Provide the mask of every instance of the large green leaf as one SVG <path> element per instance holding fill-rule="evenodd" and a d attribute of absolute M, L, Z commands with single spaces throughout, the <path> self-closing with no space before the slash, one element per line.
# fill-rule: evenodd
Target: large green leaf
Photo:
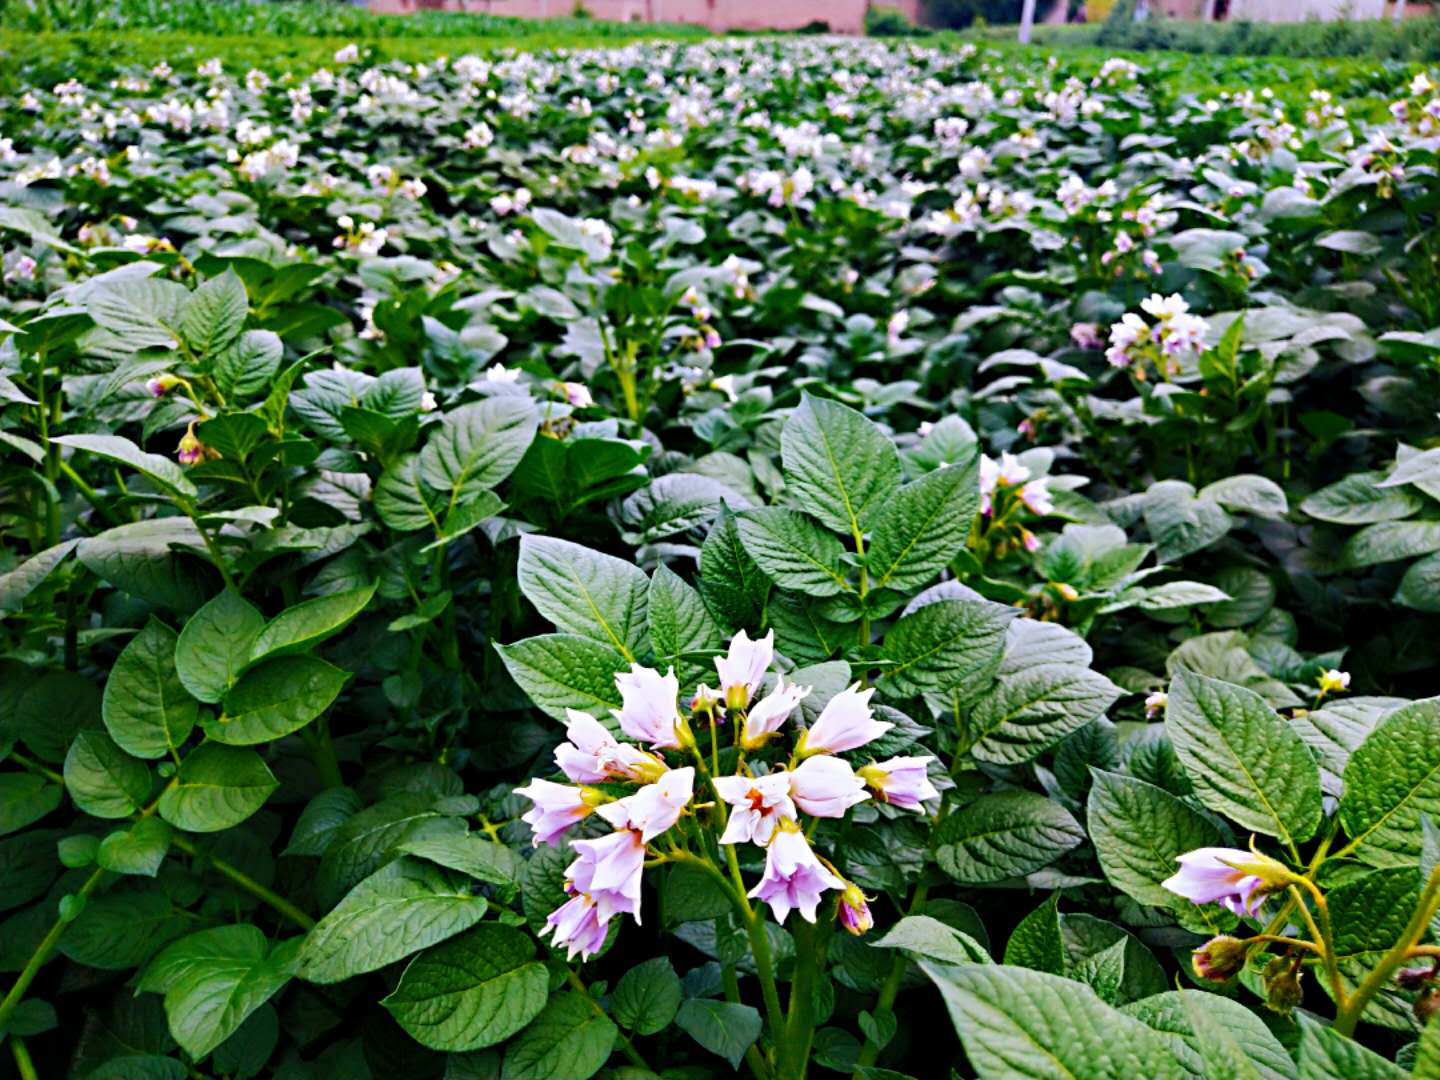
<path fill-rule="evenodd" d="M 922 961 L 921 968 L 939 988 L 973 1069 L 981 1080 L 1163 1080 L 1183 1080 L 1185 1075 L 1163 1036 L 1104 1003 L 1086 986 L 1054 975 L 1010 966 L 978 965 L 952 967 Z"/>
<path fill-rule="evenodd" d="M 442 518 L 449 502 L 422 480 L 418 454 L 408 453 L 389 464 L 375 486 L 373 500 L 376 511 L 386 526 L 401 532 L 409 532 L 429 528 L 440 530 Z"/>
<path fill-rule="evenodd" d="M 72 743 L 64 764 L 65 789 L 78 809 L 98 817 L 110 819 L 126 817 L 140 810 L 149 797 L 152 784 L 149 768 L 140 760 L 125 752 L 103 731 L 87 730 L 79 733 Z"/>
<path fill-rule="evenodd" d="M 378 587 L 378 582 L 357 588 L 316 598 L 287 609 L 267 624 L 252 643 L 251 662 L 307 651 L 339 632 L 364 610 Z"/>
<path fill-rule="evenodd" d="M 1409 1080 L 1409 1073 L 1350 1038 L 1346 1037 L 1302 1014 L 1299 1021 L 1301 1030 L 1298 1052 L 1299 1080 Z"/>
<path fill-rule="evenodd" d="M 535 947 L 532 938 L 510 927 L 486 923 L 420 954 L 406 968 L 396 989 L 382 1002 L 403 1029 L 423 1045 L 445 1051 L 467 1051 L 497 1044 L 523 1028 L 544 1008 L 548 994 L 548 972 L 543 964 L 534 959 Z"/>
<path fill-rule="evenodd" d="M 621 707 L 622 701 L 614 680 L 616 675 L 629 670 L 630 664 L 623 653 L 594 639 L 573 634 L 551 634 L 537 636 L 497 648 L 511 676 L 538 708 L 555 719 L 565 721 L 567 708 L 574 708 L 601 717 L 607 716 L 610 709 Z"/>
<path fill-rule="evenodd" d="M 171 1036 L 196 1060 L 203 1059 L 235 1032 L 250 1015 L 283 989 L 293 975 L 301 939 L 293 938 L 271 946 L 262 932 L 252 925 L 232 925 L 201 931 L 172 942 L 149 963 L 139 988 L 163 994 Z"/>
<path fill-rule="evenodd" d="M 1203 804 L 1233 820 L 1244 828 L 1278 838 L 1287 843 L 1297 843 L 1313 837 L 1323 818 L 1319 767 L 1300 737 L 1256 692 L 1225 682 L 1181 669 L 1171 684 L 1165 722 L 1166 731 Z"/>
<path fill-rule="evenodd" d="M 184 286 L 161 277 L 129 277 L 108 281 L 90 291 L 85 300 L 85 309 L 97 325 L 117 336 L 122 349 L 132 352 L 142 349 L 175 350 L 179 345 L 180 312 L 191 294 Z"/>
<path fill-rule="evenodd" d="M 983 734 L 971 751 L 978 760 L 1010 766 L 1032 760 L 1073 732 L 1100 718 L 1123 692 L 1108 679 L 1088 668 L 1061 663 L 1036 665 L 1000 677 L 992 688 L 976 702 L 970 718 L 973 728 Z"/>
<path fill-rule="evenodd" d="M 194 352 L 207 357 L 213 356 L 234 341 L 241 332 L 248 314 L 249 306 L 244 284 L 233 270 L 227 269 L 224 273 L 206 281 L 189 294 L 180 306 L 178 317 L 178 327 L 186 342 Z"/>
<path fill-rule="evenodd" d="M 1430 698 L 1403 707 L 1387 716 L 1352 754 L 1344 772 L 1344 794 L 1339 807 L 1339 817 L 1359 859 L 1371 865 L 1383 867 L 1415 865 L 1421 851 L 1421 814 L 1440 819 L 1440 699 Z"/>
<path fill-rule="evenodd" d="M 1440 521 L 1386 521 L 1367 526 L 1352 536 L 1345 544 L 1341 552 L 1341 559 L 1348 568 L 1358 568 L 1426 555 L 1440 550 Z"/>
<path fill-rule="evenodd" d="M 50 441 L 55 444 L 85 451 L 133 468 L 168 492 L 182 497 L 195 498 L 197 490 L 180 465 L 170 459 L 157 454 L 146 453 L 128 439 L 119 436 L 78 434 L 52 437 Z"/>
<path fill-rule="evenodd" d="M 174 782 L 162 795 L 158 809 L 161 817 L 178 828 L 193 832 L 215 832 L 237 825 L 255 813 L 279 785 L 264 760 L 254 751 L 205 742 L 185 757 Z"/>
<path fill-rule="evenodd" d="M 216 741 L 235 746 L 255 745 L 283 737 L 300 729 L 325 712 L 338 696 L 349 677 L 347 673 L 313 656 L 301 655 L 282 655 L 253 667 L 225 694 L 222 714 L 206 726 L 206 733 Z"/>
<path fill-rule="evenodd" d="M 950 964 L 977 963 L 990 963 L 991 959 L 984 946 L 968 934 L 929 915 L 909 915 L 902 918 L 880 939 L 874 942 L 874 947 L 900 949 L 918 957 Z"/>
<path fill-rule="evenodd" d="M 434 797 L 416 791 L 402 791 L 350 816 L 334 830 L 326 844 L 315 887 L 321 902 L 333 903 L 353 886 L 382 866 L 407 842 L 461 834 L 467 830 L 463 819 L 444 814 L 436 809 Z"/>
<path fill-rule="evenodd" d="M 696 997 L 688 999 L 681 1004 L 676 1017 L 676 1024 L 709 1051 L 727 1060 L 733 1070 L 738 1070 L 746 1050 L 759 1038 L 763 1025 L 759 1012 L 753 1006 Z"/>
<path fill-rule="evenodd" d="M 647 606 L 650 641 L 659 670 L 674 668 L 684 687 L 706 676 L 709 665 L 683 655 L 717 649 L 722 643 L 721 631 L 706 608 L 699 593 L 671 570 L 662 565 L 656 568 L 650 583 Z"/>
<path fill-rule="evenodd" d="M 898 453 L 889 437 L 864 415 L 837 402 L 807 395 L 785 424 L 781 434 L 781 454 L 788 495 L 794 503 L 826 525 L 851 537 L 865 534 L 873 520 L 898 487 L 901 473 Z"/>
<path fill-rule="evenodd" d="M 660 956 L 643 962 L 630 970 L 620 979 L 611 995 L 611 1008 L 614 1018 L 620 1025 L 641 1035 L 652 1035 L 664 1030 L 674 1020 L 683 998 L 682 984 L 668 957 Z"/>
<path fill-rule="evenodd" d="M 1406 489 L 1382 488 L 1377 485 L 1384 477 L 1383 472 L 1353 474 L 1312 494 L 1300 504 L 1301 511 L 1319 520 L 1341 524 L 1358 525 L 1406 518 L 1420 509 L 1425 502 L 1420 496 Z"/>
<path fill-rule="evenodd" d="M 217 705 L 249 662 L 254 642 L 266 625 L 261 612 L 235 592 L 227 589 L 209 601 L 187 620 L 175 645 L 174 660 L 180 682 L 191 695 L 203 702 Z"/>
<path fill-rule="evenodd" d="M 746 511 L 737 518 L 737 530 L 746 552 L 764 574 L 780 587 L 816 597 L 830 596 L 853 590 L 839 566 L 845 548 L 835 536 L 819 527 L 811 518 L 797 511 L 778 507 L 765 507 Z"/>
<path fill-rule="evenodd" d="M 76 558 L 101 580 L 151 603 L 181 611 L 190 611 L 199 607 L 215 592 L 218 582 L 215 572 L 194 557 L 178 553 L 177 548 L 203 549 L 204 541 L 197 527 L 187 518 L 177 516 L 147 519 L 115 527 L 81 541 L 76 550 Z"/>
<path fill-rule="evenodd" d="M 966 884 L 985 884 L 1022 876 L 1049 864 L 1084 841 L 1084 831 L 1074 817 L 1055 801 L 1027 791 L 1013 790 L 982 796 L 946 818 L 935 831 L 931 841 L 941 868 L 956 880 Z"/>
<path fill-rule="evenodd" d="M 618 1032 L 613 1022 L 584 995 L 568 991 L 553 995 L 542 1012 L 507 1046 L 501 1080 L 587 1080 L 604 1066 L 610 1055 Z"/>
<path fill-rule="evenodd" d="M 976 688 L 986 685 L 1000 666 L 1005 646 L 1007 626 L 1018 614 L 1016 610 L 981 600 L 946 599 L 925 605 L 896 621 L 884 638 L 884 654 L 891 662 L 876 682 L 883 695 L 903 698 L 929 692 L 961 688 L 968 697 Z"/>
<path fill-rule="evenodd" d="M 501 395 L 463 406 L 450 412 L 420 452 L 418 468 L 423 481 L 436 491 L 460 493 L 462 498 L 496 487 L 515 469 L 536 435 L 539 417 L 528 395 Z"/>
<path fill-rule="evenodd" d="M 1178 899 L 1159 884 L 1177 871 L 1176 857 L 1197 848 L 1220 846 L 1224 839 L 1215 824 L 1163 789 L 1127 776 L 1095 769 L 1087 805 L 1086 822 L 1102 869 L 1111 884 L 1142 904 L 1166 907 Z"/>
<path fill-rule="evenodd" d="M 484 898 L 472 894 L 470 881 L 425 862 L 402 858 L 389 863 L 355 886 L 307 936 L 301 949 L 297 974 L 314 983 L 334 983 L 385 966 L 470 928 L 483 917 L 488 905 Z"/>
<path fill-rule="evenodd" d="M 1066 974 L 1068 963 L 1058 910 L 1059 893 L 1056 892 L 1019 922 L 1007 942 L 1003 959 L 1006 964 L 1059 975 Z"/>
<path fill-rule="evenodd" d="M 900 488 L 883 506 L 875 518 L 872 539 L 866 557 L 871 587 L 909 590 L 925 584 L 963 550 L 979 505 L 978 452 L 967 463 L 946 466 Z"/>
<path fill-rule="evenodd" d="M 185 743 L 197 721 L 198 705 L 188 693 L 177 671 L 177 634 L 153 616 L 117 658 L 106 683 L 102 703 L 104 724 L 117 745 L 134 756 L 150 759 L 165 757 Z"/>
<path fill-rule="evenodd" d="M 26 772 L 0 773 L 0 835 L 18 831 L 41 819 L 59 806 L 65 789 L 41 775 Z"/>
<path fill-rule="evenodd" d="M 18 610 L 26 597 L 42 584 L 75 548 L 80 541 L 76 539 L 66 541 L 37 553 L 14 569 L 0 575 L 0 616 Z"/>
<path fill-rule="evenodd" d="M 1297 1067 L 1285 1048 L 1254 1011 L 1224 996 L 1192 990 L 1181 990 L 1155 995 L 1125 1006 L 1122 1011 L 1169 1038 L 1170 1048 L 1191 1080 L 1296 1080 Z"/>
<path fill-rule="evenodd" d="M 143 817 L 130 827 L 111 834 L 103 839 L 96 850 L 95 862 L 99 867 L 116 873 L 155 877 L 168 853 L 172 838 L 172 828 L 158 817 Z"/>
<path fill-rule="evenodd" d="M 517 573 L 520 589 L 540 613 L 565 632 L 592 639 L 610 646 L 632 661 L 644 653 L 648 635 L 646 619 L 649 579 L 631 560 L 621 559 L 560 539 L 527 534 L 521 540 Z"/>
<path fill-rule="evenodd" d="M 739 534 L 737 520 L 728 507 L 723 504 L 701 548 L 699 589 L 708 609 L 727 630 L 759 627 L 770 585 L 770 581 L 747 552 Z"/>

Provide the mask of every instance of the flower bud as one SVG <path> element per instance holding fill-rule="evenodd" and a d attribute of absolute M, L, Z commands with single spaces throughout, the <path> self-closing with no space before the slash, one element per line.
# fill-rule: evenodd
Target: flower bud
<path fill-rule="evenodd" d="M 594 808 L 612 801 L 612 797 L 608 795 L 602 790 L 592 786 L 580 786 L 578 790 L 580 801 L 588 807 Z"/>
<path fill-rule="evenodd" d="M 1277 957 L 1267 966 L 1264 979 L 1268 1008 L 1283 1015 L 1288 1015 L 1303 1001 L 1304 993 L 1301 983 L 1302 972 L 1288 957 Z"/>
<path fill-rule="evenodd" d="M 1351 679 L 1350 673 L 1330 668 L 1319 676 L 1319 692 L 1320 696 L 1348 691 Z"/>
<path fill-rule="evenodd" d="M 855 883 L 847 882 L 838 903 L 838 913 L 841 923 L 850 934 L 860 936 L 868 932 L 873 926 L 873 918 L 868 905 L 868 899 Z"/>
<path fill-rule="evenodd" d="M 146 382 L 146 388 L 152 397 L 163 398 L 172 389 L 181 383 L 180 379 L 167 373 L 154 377 Z"/>
<path fill-rule="evenodd" d="M 1433 966 L 1400 969 L 1395 976 L 1396 985 L 1402 990 L 1409 991 L 1425 990 L 1437 974 L 1437 968 Z"/>
<path fill-rule="evenodd" d="M 1413 1010 L 1415 1017 L 1422 1026 L 1426 1025 L 1440 1008 L 1440 988 L 1432 987 L 1422 994 L 1414 1003 Z"/>
<path fill-rule="evenodd" d="M 1244 967 L 1248 949 L 1246 942 L 1229 935 L 1218 935 L 1192 952 L 1192 969 L 1198 978 L 1205 981 L 1224 982 L 1238 974 Z"/>
<path fill-rule="evenodd" d="M 195 436 L 192 425 L 186 432 L 177 445 L 177 459 L 181 465 L 192 465 L 197 464 L 204 460 L 208 454 L 213 453 Z"/>
<path fill-rule="evenodd" d="M 728 687 L 725 692 L 725 705 L 728 710 L 745 710 L 749 704 L 749 687 L 743 683 Z"/>

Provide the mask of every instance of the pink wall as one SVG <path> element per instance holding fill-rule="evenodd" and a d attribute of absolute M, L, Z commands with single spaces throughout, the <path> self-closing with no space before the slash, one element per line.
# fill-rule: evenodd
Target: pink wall
<path fill-rule="evenodd" d="M 818 19 L 826 22 L 834 33 L 860 34 L 869 0 L 582 0 L 586 9 L 597 18 L 612 21 L 662 21 L 701 25 L 713 30 L 794 30 Z M 404 13 L 422 9 L 443 9 L 537 18 L 568 16 L 574 12 L 575 0 L 370 0 L 370 10 L 386 13 Z M 878 5 L 897 8 L 913 21 L 918 21 L 922 0 L 880 0 Z"/>

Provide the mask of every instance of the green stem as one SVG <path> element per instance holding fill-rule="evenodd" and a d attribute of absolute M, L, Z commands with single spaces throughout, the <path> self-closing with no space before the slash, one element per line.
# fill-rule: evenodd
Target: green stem
<path fill-rule="evenodd" d="M 62 459 L 58 462 L 60 470 L 90 504 L 113 528 L 125 523 L 113 510 L 105 499 L 75 471 L 69 463 Z"/>
<path fill-rule="evenodd" d="M 876 1006 L 871 1014 L 877 1014 L 885 1010 L 891 1010 L 901 987 L 908 963 L 898 949 L 890 970 L 877 997 Z M 858 1057 L 852 1080 L 864 1080 L 860 1070 L 875 1063 L 882 1049 L 879 1045 L 867 1037 Z M 928 893 L 928 886 L 922 883 L 916 887 L 906 911 L 907 915 L 916 913 L 925 903 Z"/>
<path fill-rule="evenodd" d="M 583 996 L 597 1014 L 605 1019 L 609 1019 L 608 1015 L 595 999 L 589 989 L 574 970 L 566 965 L 567 982 Z M 622 1051 L 632 1064 L 646 1072 L 652 1072 L 645 1060 L 635 1047 L 630 1039 L 616 1028 Z"/>
<path fill-rule="evenodd" d="M 772 952 L 763 919 L 749 902 L 734 845 L 724 845 L 731 876 L 734 882 L 734 900 L 743 917 L 756 966 L 772 1037 L 778 1043 L 784 1036 L 785 1024 L 777 987 Z"/>
<path fill-rule="evenodd" d="M 792 931 L 796 948 L 796 964 L 794 980 L 791 987 L 784 1045 L 785 1052 L 780 1058 L 779 1076 L 786 1080 L 805 1080 L 814 1032 L 814 999 L 819 963 L 815 926 L 802 918 L 796 921 Z"/>
<path fill-rule="evenodd" d="M 6 996 L 0 1002 L 0 1030 L 6 1026 L 40 969 L 53 953 L 69 924 L 67 920 L 61 918 L 56 921 L 35 949 Z M 76 895 L 83 900 L 97 888 L 106 876 L 106 871 L 97 868 L 81 886 Z"/>
<path fill-rule="evenodd" d="M 303 730 L 302 735 L 322 784 L 327 789 L 342 787 L 344 783 L 327 719 L 323 718 Z"/>
<path fill-rule="evenodd" d="M 43 776 L 63 786 L 64 782 L 63 775 L 30 758 L 22 752 L 11 750 L 10 759 L 24 768 Z"/>
<path fill-rule="evenodd" d="M 172 836 L 172 844 L 178 849 L 193 857 L 205 858 L 215 871 L 292 921 L 302 929 L 308 931 L 316 925 L 316 921 L 291 902 L 253 879 L 228 862 L 202 851 L 187 836 L 177 833 Z"/>
<path fill-rule="evenodd" d="M 12 1052 L 21 1080 L 39 1080 L 32 1059 L 22 1038 L 13 1034 L 10 1039 L 12 1047 Z"/>
<path fill-rule="evenodd" d="M 1301 878 L 1316 902 L 1320 923 L 1318 927 L 1296 886 L 1290 885 L 1289 890 L 1313 938 L 1319 946 L 1321 957 L 1336 1005 L 1342 1010 L 1347 1002 L 1343 984 L 1340 979 L 1335 955 L 1333 934 L 1331 928 L 1327 905 L 1317 887 Z"/>
<path fill-rule="evenodd" d="M 1423 935 L 1440 906 L 1440 867 L 1436 867 L 1430 874 L 1420 899 L 1406 927 L 1395 944 L 1381 959 L 1379 963 L 1360 984 L 1337 1014 L 1333 1027 L 1339 1034 L 1352 1037 L 1365 1010 L 1397 969 L 1404 964 L 1411 950 Z"/>

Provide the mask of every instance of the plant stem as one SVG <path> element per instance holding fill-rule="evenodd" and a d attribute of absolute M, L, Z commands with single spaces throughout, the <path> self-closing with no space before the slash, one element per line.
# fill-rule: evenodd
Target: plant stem
<path fill-rule="evenodd" d="M 200 850 L 189 838 L 177 833 L 172 838 L 172 844 L 178 849 L 193 857 L 204 857 L 216 871 L 236 885 L 288 918 L 302 929 L 308 931 L 316 925 L 316 921 L 291 902 L 253 879 L 228 862 Z"/>
<path fill-rule="evenodd" d="M 10 754 L 10 759 L 25 768 L 57 783 L 63 785 L 64 781 L 63 775 L 30 758 L 24 753 L 12 750 Z"/>
<path fill-rule="evenodd" d="M 328 789 L 341 787 L 344 783 L 329 728 L 327 719 L 322 717 L 314 724 L 304 729 L 302 735 L 323 786 Z"/>
<path fill-rule="evenodd" d="M 12 1052 L 21 1080 L 39 1080 L 32 1059 L 22 1038 L 13 1034 L 10 1038 L 12 1048 Z"/>
<path fill-rule="evenodd" d="M 8 1023 L 40 969 L 53 953 L 70 922 L 62 918 L 56 921 L 35 949 L 6 996 L 0 1002 L 0 1030 Z M 82 899 L 88 897 L 100 884 L 107 874 L 103 869 L 96 869 L 75 894 Z"/>
<path fill-rule="evenodd" d="M 793 932 L 796 948 L 796 964 L 794 980 L 790 990 L 786 1033 L 784 1043 L 787 1052 L 779 1071 L 784 1080 L 805 1080 L 814 1032 L 814 997 L 819 965 L 815 926 L 802 918 L 796 922 Z"/>
<path fill-rule="evenodd" d="M 883 1010 L 892 1010 L 909 963 L 898 949 L 889 973 L 879 992 L 872 1015 Z M 851 1080 L 863 1080 L 859 1070 L 874 1064 L 883 1048 L 867 1037 L 857 1059 L 857 1068 Z M 907 915 L 916 913 L 924 904 L 928 894 L 928 885 L 921 883 L 916 886 L 906 910 Z"/>
<path fill-rule="evenodd" d="M 1319 945 L 1322 959 L 1337 1007 L 1343 1010 L 1346 1003 L 1346 995 L 1339 974 L 1335 955 L 1333 934 L 1327 905 L 1319 889 L 1305 878 L 1298 878 L 1300 882 L 1308 889 L 1316 903 L 1317 913 L 1320 917 L 1320 926 L 1317 925 L 1294 884 L 1289 889 L 1307 926 Z"/>
<path fill-rule="evenodd" d="M 1440 865 L 1430 873 L 1420 899 L 1406 927 L 1395 944 L 1381 959 L 1379 963 L 1360 984 L 1337 1014 L 1333 1027 L 1339 1034 L 1352 1037 L 1365 1010 L 1392 975 L 1404 962 L 1412 949 L 1423 935 L 1440 906 Z"/>
<path fill-rule="evenodd" d="M 751 905 L 747 896 L 734 845 L 725 845 L 727 860 L 734 884 L 734 900 L 742 914 L 755 963 L 773 1039 L 778 1043 L 784 1038 L 785 1023 L 776 983 L 772 952 L 763 920 Z"/>

